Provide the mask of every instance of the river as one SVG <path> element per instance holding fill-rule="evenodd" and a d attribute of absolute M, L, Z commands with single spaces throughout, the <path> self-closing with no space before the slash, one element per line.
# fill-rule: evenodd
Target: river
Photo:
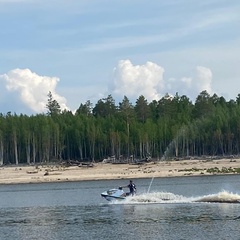
<path fill-rule="evenodd" d="M 128 180 L 113 180 L 33 184 L 0 185 L 1 202 L 0 207 L 0 239 L 8 240 L 17 239 L 42 240 L 81 239 L 85 240 L 92 239 L 104 240 L 109 239 L 162 239 L 166 240 L 179 239 L 202 239 L 240 239 L 240 203 L 230 203 L 240 198 L 240 175 L 227 175 L 223 176 L 210 176 L 140 179 L 133 179 L 137 187 L 137 195 L 120 202 L 109 203 L 100 196 L 101 192 L 111 188 L 128 184 Z M 169 200 L 163 202 L 162 198 Z"/>

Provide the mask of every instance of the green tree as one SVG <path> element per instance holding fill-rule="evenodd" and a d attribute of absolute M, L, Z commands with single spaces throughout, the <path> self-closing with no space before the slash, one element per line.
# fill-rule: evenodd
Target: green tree
<path fill-rule="evenodd" d="M 89 99 L 85 104 L 82 104 L 82 102 L 76 112 L 76 114 L 80 114 L 87 115 L 87 116 L 91 114 L 92 114 L 92 103 L 90 101 Z"/>
<path fill-rule="evenodd" d="M 136 101 L 135 109 L 136 115 L 139 121 L 143 122 L 143 124 L 150 115 L 150 110 L 147 100 L 142 94 Z"/>
<path fill-rule="evenodd" d="M 194 109 L 193 110 L 193 114 L 194 118 L 197 118 L 206 117 L 210 115 L 214 109 L 214 107 L 212 99 L 207 91 L 202 91 L 197 97 L 195 103 Z"/>
<path fill-rule="evenodd" d="M 61 113 L 61 109 L 59 104 L 55 99 L 54 100 L 51 92 L 50 90 L 48 94 L 48 98 L 47 102 L 46 107 L 48 111 L 47 110 L 47 114 L 51 116 L 60 114 Z"/>
<path fill-rule="evenodd" d="M 110 115 L 114 115 L 116 112 L 116 110 L 115 101 L 111 95 L 107 95 L 109 96 L 107 98 L 103 98 L 99 100 L 93 109 L 93 114 L 95 117 L 98 116 L 102 117 L 106 117 Z"/>

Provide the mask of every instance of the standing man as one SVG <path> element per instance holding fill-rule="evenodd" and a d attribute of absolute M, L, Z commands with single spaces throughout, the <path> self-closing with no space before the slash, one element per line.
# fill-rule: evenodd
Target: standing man
<path fill-rule="evenodd" d="M 130 180 L 128 185 L 124 187 L 128 187 L 129 189 L 129 193 L 127 193 L 127 196 L 132 195 L 132 196 L 136 194 L 136 185 L 132 182 L 134 181 Z"/>

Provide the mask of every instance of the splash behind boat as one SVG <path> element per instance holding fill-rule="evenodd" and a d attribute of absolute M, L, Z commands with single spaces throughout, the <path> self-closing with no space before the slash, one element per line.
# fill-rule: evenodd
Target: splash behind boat
<path fill-rule="evenodd" d="M 127 194 L 123 191 L 121 187 L 120 186 L 117 190 L 116 188 L 108 190 L 102 193 L 101 192 L 101 196 L 105 198 L 108 201 L 118 200 L 122 200 L 126 199 Z"/>

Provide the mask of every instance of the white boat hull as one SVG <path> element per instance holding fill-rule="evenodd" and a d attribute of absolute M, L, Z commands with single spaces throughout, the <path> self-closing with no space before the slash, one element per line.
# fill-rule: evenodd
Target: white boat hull
<path fill-rule="evenodd" d="M 111 189 L 106 191 L 102 193 L 101 192 L 101 196 L 107 200 L 107 201 L 122 200 L 126 199 L 126 193 L 121 189 Z"/>

